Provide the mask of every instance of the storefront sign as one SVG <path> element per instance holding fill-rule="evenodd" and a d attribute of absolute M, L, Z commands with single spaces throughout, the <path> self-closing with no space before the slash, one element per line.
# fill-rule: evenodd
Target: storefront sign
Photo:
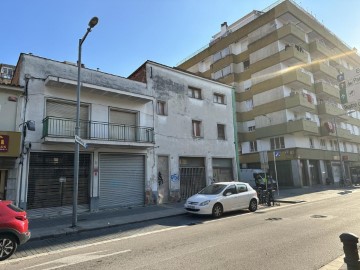
<path fill-rule="evenodd" d="M 1 135 L 0 133 L 0 152 L 8 152 L 9 148 L 9 136 L 7 135 Z"/>

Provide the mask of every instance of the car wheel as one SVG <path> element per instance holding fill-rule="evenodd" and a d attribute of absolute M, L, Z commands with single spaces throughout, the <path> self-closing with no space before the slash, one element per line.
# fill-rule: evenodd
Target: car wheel
<path fill-rule="evenodd" d="M 0 235 L 0 261 L 4 260 L 8 258 L 16 251 L 17 247 L 17 243 L 16 239 L 12 236 L 11 235 L 3 234 L 4 235 Z"/>
<path fill-rule="evenodd" d="M 256 199 L 252 199 L 250 202 L 249 206 L 249 210 L 252 212 L 255 212 L 257 209 L 257 203 Z"/>
<path fill-rule="evenodd" d="M 212 215 L 214 218 L 218 218 L 222 216 L 223 212 L 223 208 L 221 204 L 219 203 L 218 203 L 214 205 L 212 211 Z"/>

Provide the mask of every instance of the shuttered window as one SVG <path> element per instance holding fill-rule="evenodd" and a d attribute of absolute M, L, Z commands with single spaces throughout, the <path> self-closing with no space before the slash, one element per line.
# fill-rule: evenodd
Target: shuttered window
<path fill-rule="evenodd" d="M 115 140 L 131 141 L 135 141 L 136 131 L 136 125 L 137 113 L 135 112 L 124 111 L 111 109 L 110 112 L 110 118 L 109 123 L 110 121 L 109 129 L 110 139 Z"/>

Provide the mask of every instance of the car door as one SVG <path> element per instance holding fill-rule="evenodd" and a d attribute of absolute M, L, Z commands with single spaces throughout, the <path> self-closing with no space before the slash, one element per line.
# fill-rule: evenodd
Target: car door
<path fill-rule="evenodd" d="M 236 205 L 236 193 L 237 195 L 236 187 L 235 185 L 231 185 L 227 187 L 223 193 L 222 203 L 224 208 L 224 211 L 233 211 Z"/>
<path fill-rule="evenodd" d="M 248 189 L 246 184 L 244 184 L 238 183 L 240 184 L 236 184 L 237 193 L 236 198 L 236 209 L 243 209 L 248 207 L 249 206 L 250 198 L 250 193 Z"/>

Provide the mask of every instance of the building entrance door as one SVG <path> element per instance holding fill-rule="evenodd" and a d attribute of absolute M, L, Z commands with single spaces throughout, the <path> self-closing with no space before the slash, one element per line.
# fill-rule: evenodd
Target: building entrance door
<path fill-rule="evenodd" d="M 6 198 L 6 175 L 7 171 L 5 170 L 0 170 L 0 200 L 5 200 Z"/>

